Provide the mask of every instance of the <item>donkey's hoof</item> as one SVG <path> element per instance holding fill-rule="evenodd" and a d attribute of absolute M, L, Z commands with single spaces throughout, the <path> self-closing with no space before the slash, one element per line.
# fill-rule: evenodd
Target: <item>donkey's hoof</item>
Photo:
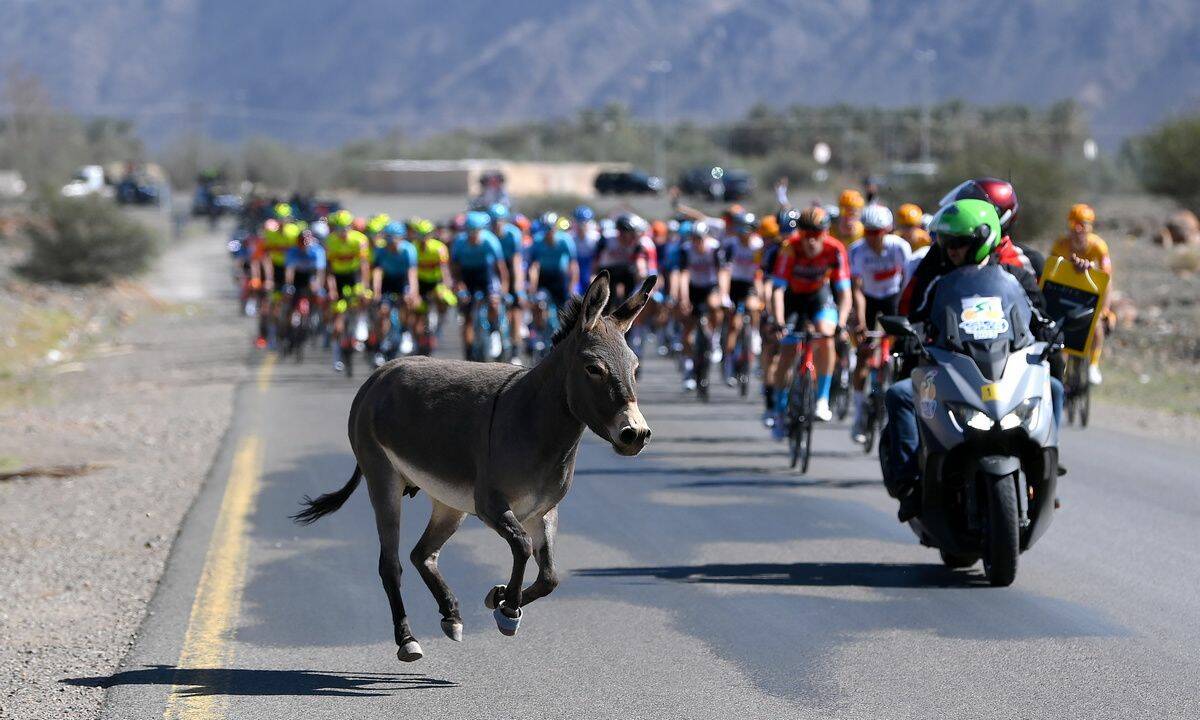
<path fill-rule="evenodd" d="M 409 639 L 398 648 L 397 655 L 398 659 L 402 662 L 413 662 L 423 657 L 423 651 L 419 643 L 414 639 Z"/>
<path fill-rule="evenodd" d="M 460 620 L 448 618 L 441 621 L 441 626 L 444 633 L 447 637 L 453 641 L 458 642 L 462 641 L 463 624 Z"/>
<path fill-rule="evenodd" d="M 518 630 L 522 613 L 521 609 L 517 608 L 515 616 L 509 614 L 510 610 L 502 602 L 494 609 L 493 613 L 497 626 L 501 633 L 507 636 L 513 636 Z"/>
<path fill-rule="evenodd" d="M 496 609 L 500 603 L 503 596 L 506 591 L 506 585 L 501 584 L 493 587 L 485 597 L 484 605 L 488 609 Z"/>

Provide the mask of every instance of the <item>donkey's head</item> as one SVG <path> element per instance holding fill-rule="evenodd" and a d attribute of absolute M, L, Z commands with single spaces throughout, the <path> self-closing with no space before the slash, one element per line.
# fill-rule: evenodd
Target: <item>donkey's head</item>
<path fill-rule="evenodd" d="M 610 299 L 609 273 L 602 271 L 591 283 L 582 299 L 572 299 L 564 312 L 560 341 L 565 344 L 566 382 L 567 403 L 573 415 L 588 426 L 593 432 L 610 442 L 619 454 L 630 456 L 641 452 L 652 432 L 638 408 L 634 373 L 639 362 L 623 337 L 647 302 L 649 292 L 655 285 L 656 277 L 652 276 L 645 281 L 640 290 L 608 314 L 603 313 Z"/>

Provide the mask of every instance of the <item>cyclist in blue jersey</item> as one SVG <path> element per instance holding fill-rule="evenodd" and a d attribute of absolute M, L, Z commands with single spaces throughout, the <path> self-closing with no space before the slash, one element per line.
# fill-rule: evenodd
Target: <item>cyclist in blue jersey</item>
<path fill-rule="evenodd" d="M 519 347 L 522 325 L 520 317 L 525 300 L 525 254 L 523 233 L 513 220 L 513 216 L 507 205 L 500 203 L 495 203 L 488 208 L 488 214 L 491 220 L 491 229 L 499 240 L 503 253 L 509 277 L 509 287 L 505 298 L 509 315 L 509 325 L 513 347 Z"/>
<path fill-rule="evenodd" d="M 580 270 L 579 277 L 580 283 L 572 288 L 573 292 L 582 293 L 585 285 L 590 281 L 595 250 L 600 238 L 600 232 L 595 220 L 595 214 L 591 207 L 584 205 L 578 205 L 573 212 L 573 220 L 570 231 L 576 246 L 577 256 Z"/>
<path fill-rule="evenodd" d="M 474 305 L 476 293 L 483 293 L 489 305 L 489 320 L 494 323 L 499 321 L 501 293 L 508 293 L 510 280 L 502 246 L 498 238 L 488 229 L 491 219 L 486 212 L 473 211 L 466 214 L 464 231 L 455 238 L 451 248 L 451 269 L 459 292 L 466 294 L 465 301 L 459 305 L 464 318 L 462 326 L 464 348 L 473 347 L 474 329 L 470 319 Z"/>
<path fill-rule="evenodd" d="M 387 353 L 394 348 L 389 347 L 391 331 L 391 312 L 394 304 L 401 303 L 406 310 L 415 307 L 420 299 L 417 293 L 417 252 L 415 246 L 405 238 L 406 228 L 402 222 L 391 221 L 382 228 L 381 235 L 385 242 L 383 246 L 374 249 L 372 260 L 372 286 L 374 297 L 379 300 L 377 337 L 382 338 L 382 352 Z M 411 324 L 412 316 L 406 313 L 401 320 L 407 325 Z"/>
<path fill-rule="evenodd" d="M 284 291 L 291 298 L 285 312 L 290 315 L 297 299 L 305 295 L 314 298 L 325 284 L 326 256 L 325 251 L 317 241 L 312 231 L 306 228 L 300 232 L 297 245 L 285 251 Z"/>
<path fill-rule="evenodd" d="M 558 307 L 563 307 L 572 289 L 577 286 L 579 279 L 579 267 L 576 244 L 567 231 L 569 223 L 553 213 L 547 213 L 541 217 L 540 225 L 544 228 L 535 238 L 530 249 L 530 294 L 536 293 L 540 289 L 545 290 Z"/>

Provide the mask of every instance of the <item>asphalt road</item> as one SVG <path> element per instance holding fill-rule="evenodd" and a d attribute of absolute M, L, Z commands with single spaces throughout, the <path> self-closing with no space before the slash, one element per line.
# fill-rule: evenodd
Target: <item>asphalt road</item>
<path fill-rule="evenodd" d="M 655 438 L 643 456 L 623 459 L 595 437 L 585 438 L 571 492 L 562 506 L 557 555 L 565 580 L 555 594 L 528 607 L 517 636 L 502 637 L 481 602 L 487 589 L 508 577 L 509 552 L 504 542 L 472 517 L 449 543 L 439 564 L 462 602 L 466 629 L 461 645 L 442 637 L 435 604 L 415 571 L 405 568 L 405 601 L 427 657 L 414 664 L 397 663 L 386 599 L 377 576 L 377 541 L 367 493 L 361 487 L 340 512 L 304 529 L 289 522 L 300 498 L 342 486 L 354 465 L 345 434 L 346 413 L 358 383 L 331 374 L 325 353 L 315 352 L 302 365 L 264 362 L 239 394 L 234 422 L 206 487 L 183 527 L 151 614 L 121 673 L 102 678 L 64 678 L 64 682 L 110 686 L 105 718 L 435 718 L 1102 717 L 1200 717 L 1200 572 L 1197 568 L 1200 451 L 1092 428 L 1065 432 L 1063 458 L 1071 470 L 1060 490 L 1065 505 L 1046 537 L 1022 559 L 1017 583 L 1006 590 L 987 587 L 980 571 L 950 572 L 897 521 L 874 462 L 850 443 L 844 426 L 820 427 L 808 476 L 788 471 L 783 446 L 770 440 L 757 422 L 757 406 L 720 387 L 707 406 L 681 394 L 669 362 L 647 359 L 639 396 Z M 429 512 L 423 493 L 405 507 L 404 547 L 415 545 Z"/>

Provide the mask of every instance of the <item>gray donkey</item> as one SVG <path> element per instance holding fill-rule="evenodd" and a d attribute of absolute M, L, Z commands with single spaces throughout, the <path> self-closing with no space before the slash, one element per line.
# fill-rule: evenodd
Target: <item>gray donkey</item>
<path fill-rule="evenodd" d="M 577 451 L 585 426 L 610 443 L 620 455 L 637 455 L 652 435 L 638 407 L 635 391 L 636 358 L 623 337 L 646 302 L 657 278 L 648 278 L 639 291 L 606 315 L 611 285 L 606 271 L 593 279 L 583 298 L 574 297 L 563 307 L 550 354 L 534 368 L 412 357 L 390 361 L 375 372 L 358 391 L 349 415 L 349 440 L 358 463 L 349 481 L 341 490 L 303 501 L 307 507 L 293 518 L 304 525 L 337 510 L 354 491 L 365 473 L 380 542 L 379 571 L 391 608 L 400 661 L 420 660 L 424 652 L 411 632 L 401 597 L 399 544 L 402 497 L 424 489 L 432 499 L 432 516 L 410 558 L 439 604 L 443 632 L 454 641 L 462 641 L 462 623 L 458 602 L 438 569 L 439 550 L 471 513 L 504 538 L 512 549 L 513 565 L 508 584 L 494 586 L 485 600 L 503 634 L 515 635 L 523 606 L 552 592 L 558 583 L 551 552 L 557 525 L 557 508 L 572 482 Z M 540 571 L 535 581 L 522 591 L 525 568 L 532 555 Z"/>

